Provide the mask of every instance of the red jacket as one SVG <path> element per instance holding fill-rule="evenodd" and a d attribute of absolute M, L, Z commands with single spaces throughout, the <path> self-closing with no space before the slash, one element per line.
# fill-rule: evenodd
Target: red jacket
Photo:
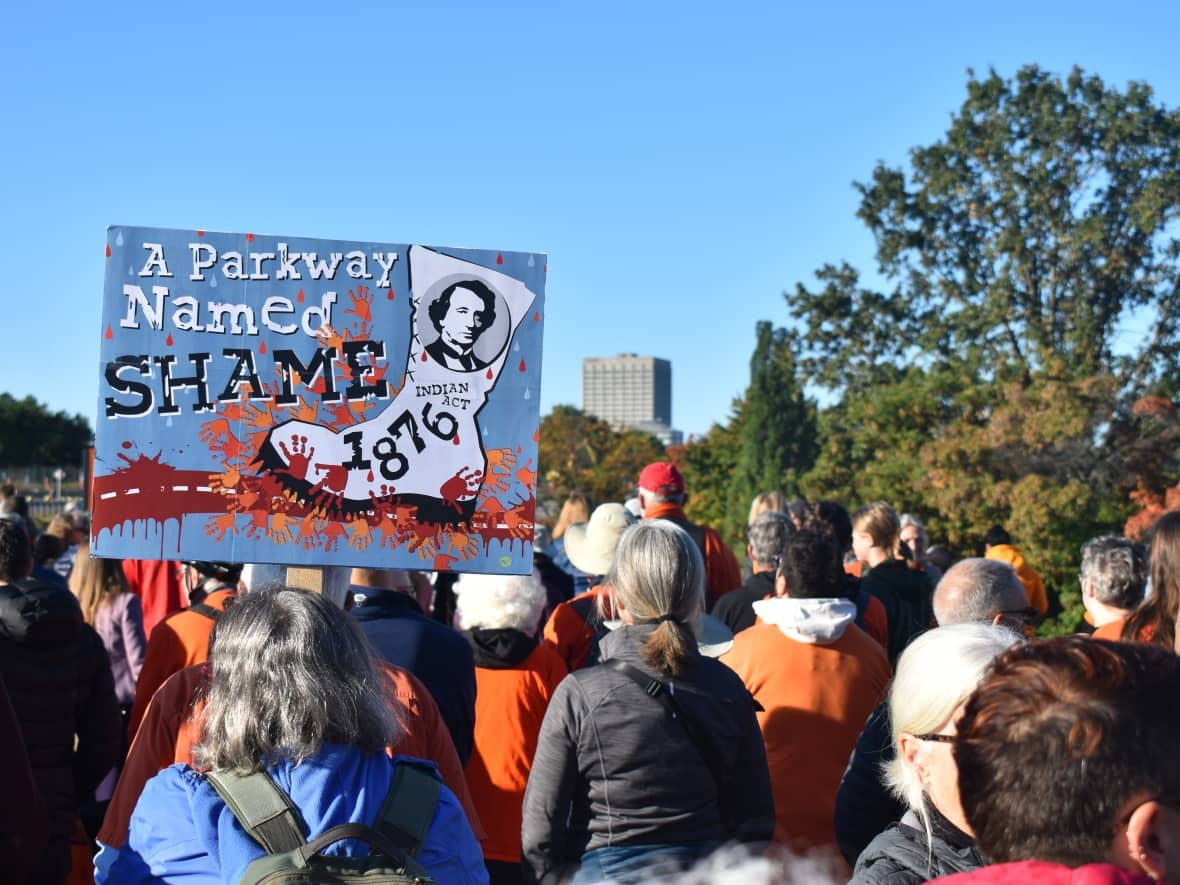
<path fill-rule="evenodd" d="M 1131 871 L 1109 864 L 1091 864 L 1076 868 L 1040 861 L 1020 861 L 983 867 L 974 871 L 940 878 L 933 881 L 958 885 L 1154 885 L 1154 881 L 1145 874 Z"/>

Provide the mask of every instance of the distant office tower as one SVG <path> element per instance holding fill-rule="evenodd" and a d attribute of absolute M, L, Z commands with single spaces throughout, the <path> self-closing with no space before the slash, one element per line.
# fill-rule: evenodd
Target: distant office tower
<path fill-rule="evenodd" d="M 642 429 L 655 435 L 667 444 L 680 443 L 682 435 L 671 427 L 671 364 L 668 360 L 632 354 L 621 354 L 614 357 L 592 357 L 583 360 L 582 397 L 583 411 L 602 419 L 616 428 L 627 427 Z"/>

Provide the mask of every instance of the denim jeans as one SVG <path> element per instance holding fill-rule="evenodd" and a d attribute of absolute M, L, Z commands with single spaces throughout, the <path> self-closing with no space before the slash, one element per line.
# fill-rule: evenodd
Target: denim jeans
<path fill-rule="evenodd" d="M 662 879 L 671 879 L 717 848 L 720 843 L 715 841 L 684 843 L 666 843 L 612 846 L 590 850 L 582 856 L 580 866 L 570 885 L 596 885 L 603 882 L 618 885 L 658 882 Z"/>

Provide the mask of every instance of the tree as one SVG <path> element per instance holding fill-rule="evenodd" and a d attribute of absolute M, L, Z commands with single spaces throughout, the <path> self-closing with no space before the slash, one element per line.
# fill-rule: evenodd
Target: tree
<path fill-rule="evenodd" d="M 18 400 L 9 393 L 0 393 L 0 467 L 50 466 L 74 466 L 81 462 L 83 452 L 90 444 L 92 432 L 87 419 L 81 415 L 69 415 L 63 411 L 54 412 L 30 396 Z"/>
<path fill-rule="evenodd" d="M 761 321 L 756 324 L 756 346 L 751 360 L 750 380 L 741 409 L 740 445 L 729 495 L 735 505 L 748 507 L 755 494 L 766 491 L 781 491 L 790 498 L 799 495 L 799 477 L 810 468 L 817 455 L 816 424 L 816 403 L 806 397 L 796 375 L 793 336 L 782 328 L 774 328 L 770 322 Z"/>
<path fill-rule="evenodd" d="M 731 414 L 725 424 L 714 424 L 705 435 L 686 444 L 669 448 L 668 457 L 682 470 L 688 495 L 685 510 L 690 519 L 708 525 L 718 531 L 735 552 L 745 550 L 744 534 L 747 511 L 742 509 L 742 502 L 736 502 L 731 493 L 731 484 L 741 448 L 741 433 L 743 421 L 743 401 L 739 399 L 733 402 Z M 749 499 L 743 504 L 748 509 Z"/>
<path fill-rule="evenodd" d="M 643 467 L 664 457 L 664 446 L 652 435 L 633 429 L 614 430 L 606 423 L 569 405 L 558 405 L 541 421 L 538 459 L 540 463 L 538 496 L 541 512 L 553 512 L 570 491 L 579 490 L 588 495 L 595 505 L 611 501 L 622 502 L 633 493 L 638 476 Z"/>
<path fill-rule="evenodd" d="M 815 291 L 801 284 L 784 296 L 801 325 L 800 365 L 813 382 L 829 387 L 839 399 L 820 416 L 821 455 L 803 483 L 808 492 L 835 492 L 852 506 L 879 496 L 931 515 L 931 529 L 970 555 L 990 523 L 1005 523 L 1068 609 L 1051 629 L 1071 629 L 1081 617 L 1074 576 L 1080 544 L 1094 534 L 1118 530 L 1132 510 L 1131 491 L 1157 495 L 1177 479 L 1175 420 L 1168 422 L 1180 355 L 1180 114 L 1155 105 L 1150 88 L 1134 82 L 1121 92 L 1076 69 L 1063 79 L 1028 66 L 1011 79 L 969 76 L 966 99 L 943 139 L 911 151 L 908 169 L 878 165 L 860 191 L 859 217 L 873 232 L 883 291 L 863 284 L 858 270 L 845 263 L 823 265 Z M 1143 402 L 1167 404 L 1146 411 Z"/>
<path fill-rule="evenodd" d="M 981 81 L 970 75 L 967 98 L 944 139 L 912 151 L 909 171 L 878 164 L 868 183 L 856 184 L 862 198 L 858 215 L 874 234 L 880 271 L 894 288 L 886 294 L 859 286 L 859 273 L 847 264 L 826 265 L 816 273 L 824 287 L 814 293 L 800 284 L 786 299 L 803 322 L 812 377 L 836 385 L 874 371 L 882 363 L 962 366 L 989 377 L 1029 380 L 1036 373 L 1074 378 L 1112 372 L 1121 391 L 1170 382 L 1180 365 L 1180 243 L 1174 223 L 1180 210 L 1180 113 L 1155 105 L 1150 87 L 1133 82 L 1122 93 L 1075 68 L 1064 81 L 1031 65 L 1006 81 L 993 72 Z M 1134 342 L 1117 334 L 1131 316 L 1147 328 Z"/>

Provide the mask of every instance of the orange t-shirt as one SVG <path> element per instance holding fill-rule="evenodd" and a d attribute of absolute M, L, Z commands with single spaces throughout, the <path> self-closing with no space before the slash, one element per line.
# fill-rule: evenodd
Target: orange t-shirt
<path fill-rule="evenodd" d="M 764 710 L 757 715 L 765 743 L 776 812 L 775 841 L 797 849 L 836 845 L 834 826 L 835 796 L 851 752 L 868 716 L 883 697 L 892 673 L 883 647 L 854 624 L 849 624 L 840 638 L 828 644 L 797 641 L 783 634 L 777 626 L 760 621 L 735 636 L 733 648 L 720 659 L 737 673 Z"/>
<path fill-rule="evenodd" d="M 569 670 L 556 650 L 542 641 L 517 667 L 500 669 L 476 667 L 476 709 L 473 753 L 465 770 L 468 785 L 481 820 L 486 822 L 488 836 L 483 845 L 484 857 L 491 860 L 518 864 L 521 858 L 522 802 L 537 744 L 539 731 L 551 696 Z"/>
<path fill-rule="evenodd" d="M 167 679 L 149 703 L 140 728 L 133 741 L 97 838 L 99 842 L 112 848 L 121 848 L 126 841 L 131 815 L 147 781 L 165 767 L 177 763 L 192 764 L 192 749 L 199 737 L 199 714 L 203 705 L 197 701 L 198 692 L 209 678 L 210 667 L 207 662 L 182 669 Z M 436 704 L 423 684 L 408 671 L 378 660 L 377 667 L 388 679 L 390 706 L 404 730 L 389 752 L 426 759 L 436 763 L 445 784 L 454 792 L 462 805 L 477 839 L 485 836 L 452 741 Z"/>
<path fill-rule="evenodd" d="M 148 643 L 136 690 L 128 725 L 128 737 L 134 737 L 150 700 L 163 683 L 173 674 L 185 668 L 208 660 L 208 644 L 215 624 L 214 618 L 187 608 L 174 613 L 156 626 Z M 212 592 L 203 600 L 204 604 L 220 612 L 224 611 L 227 604 L 236 597 L 236 591 L 225 589 Z"/>

